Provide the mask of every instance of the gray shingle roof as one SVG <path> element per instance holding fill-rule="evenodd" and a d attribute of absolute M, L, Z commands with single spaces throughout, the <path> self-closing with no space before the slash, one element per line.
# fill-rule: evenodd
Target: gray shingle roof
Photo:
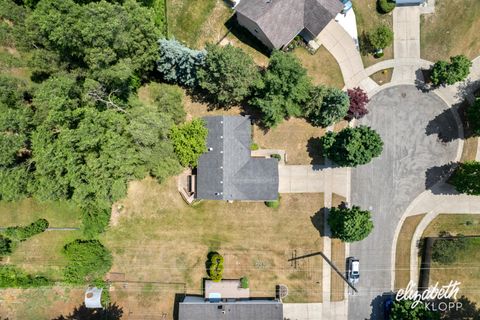
<path fill-rule="evenodd" d="M 283 320 L 283 307 L 281 303 L 276 301 L 262 301 L 251 300 L 247 301 L 240 301 L 229 303 L 179 303 L 179 320 Z"/>
<path fill-rule="evenodd" d="M 309 30 L 314 36 L 318 35 L 323 29 L 343 8 L 343 4 L 338 0 L 242 0 L 236 8 L 237 12 L 256 22 L 275 47 L 279 48 L 288 43 L 305 28 Z"/>
<path fill-rule="evenodd" d="M 251 141 L 251 123 L 249 117 L 233 116 L 216 116 L 212 117 L 205 117 L 206 125 L 209 131 L 207 139 L 207 152 L 200 157 L 197 168 L 197 190 L 196 195 L 198 199 L 225 200 L 247 200 L 256 201 L 275 200 L 278 196 L 278 161 L 274 159 L 252 158 L 250 149 Z"/>

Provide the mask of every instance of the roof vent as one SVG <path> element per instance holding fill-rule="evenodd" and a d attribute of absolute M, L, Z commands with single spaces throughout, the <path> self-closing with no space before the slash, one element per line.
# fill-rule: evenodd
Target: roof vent
<path fill-rule="evenodd" d="M 221 139 L 225 138 L 222 136 L 224 135 L 220 136 Z"/>
<path fill-rule="evenodd" d="M 214 148 L 210 147 L 209 146 L 208 151 L 213 151 L 213 149 Z"/>

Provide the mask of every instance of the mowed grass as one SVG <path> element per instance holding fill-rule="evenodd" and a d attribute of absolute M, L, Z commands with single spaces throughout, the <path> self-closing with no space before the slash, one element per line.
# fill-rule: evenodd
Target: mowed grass
<path fill-rule="evenodd" d="M 376 8 L 377 0 L 352 0 L 354 11 L 356 16 L 358 35 L 361 39 L 362 34 L 371 32 L 381 25 L 386 25 L 392 28 L 393 24 L 393 18 L 392 14 L 379 14 Z M 371 55 L 362 55 L 362 59 L 365 67 L 367 67 L 383 60 L 393 59 L 393 45 L 383 50 L 385 55 L 381 58 L 375 58 Z"/>
<path fill-rule="evenodd" d="M 421 214 L 419 215 L 411 216 L 406 218 L 402 226 L 397 240 L 397 244 L 395 262 L 395 289 L 405 288 L 410 280 L 410 265 L 411 243 L 416 228 L 422 219 L 426 214 Z"/>
<path fill-rule="evenodd" d="M 454 235 L 458 234 L 469 235 L 480 235 L 480 215 L 470 214 L 439 214 L 428 226 L 424 232 L 423 237 L 434 237 L 438 236 L 441 231 L 447 231 Z"/>
<path fill-rule="evenodd" d="M 331 260 L 344 275 L 345 273 L 346 258 L 345 251 L 346 251 L 344 242 L 338 239 L 331 239 Z M 341 301 L 345 299 L 345 288 L 346 282 L 331 268 L 331 280 L 330 297 L 331 301 Z M 336 194 L 332 194 L 332 207 L 337 207 L 341 204 L 346 201 L 346 198 Z"/>
<path fill-rule="evenodd" d="M 440 264 L 432 261 L 430 273 L 429 285 L 433 285 L 437 282 L 441 285 L 448 285 L 452 281 L 460 281 L 458 297 L 465 296 L 470 300 L 477 303 L 480 303 L 480 292 L 478 289 L 480 282 L 480 250 L 477 249 L 480 247 L 480 238 L 468 238 L 466 241 L 467 245 L 465 249 L 459 252 L 456 261 L 449 265 Z"/>
<path fill-rule="evenodd" d="M 155 293 L 151 293 L 151 289 L 136 285 L 134 294 L 144 291 L 145 299 L 133 301 L 129 290 L 119 290 L 115 300 L 120 304 L 128 300 L 130 310 L 136 314 L 158 314 L 171 312 L 175 293 L 187 292 L 193 294 L 201 294 L 202 278 L 206 277 L 205 263 L 208 252 L 217 251 L 225 257 L 224 278 L 239 278 L 246 275 L 250 280 L 251 295 L 255 297 L 270 297 L 275 295 L 275 284 L 287 284 L 290 294 L 288 300 L 299 302 L 320 302 L 321 296 L 322 257 L 298 260 L 296 270 L 293 263 L 287 261 L 296 252 L 297 256 L 322 250 L 322 242 L 319 231 L 313 225 L 311 219 L 323 205 L 323 194 L 302 194 L 282 195 L 280 209 L 268 209 L 264 203 L 203 201 L 192 207 L 186 206 L 177 191 L 175 179 L 173 178 L 161 186 L 151 179 L 130 183 L 128 197 L 121 203 L 125 206 L 117 226 L 111 227 L 102 239 L 112 251 L 114 256 L 112 272 L 123 273 L 128 281 L 141 282 L 155 282 Z M 152 303 L 160 299 L 164 304 Z"/>
<path fill-rule="evenodd" d="M 313 83 L 317 85 L 321 84 L 334 87 L 341 89 L 344 87 L 343 77 L 339 66 L 336 60 L 324 46 L 321 46 L 313 55 L 304 48 L 302 47 L 296 48 L 293 52 L 307 70 L 308 74 L 311 78 Z"/>
<path fill-rule="evenodd" d="M 421 16 L 421 57 L 430 61 L 436 61 L 440 59 L 448 60 L 450 56 L 464 54 L 471 59 L 480 55 L 480 34 L 478 31 L 480 28 L 480 1 L 476 0 L 437 0 L 435 3 L 435 13 Z"/>
<path fill-rule="evenodd" d="M 184 42 L 189 46 L 197 48 L 204 29 L 204 25 L 208 23 L 217 23 L 222 21 L 217 21 L 211 17 L 211 15 L 218 1 L 222 5 L 221 0 L 167 0 L 168 28 L 169 34 L 174 36 L 175 38 Z"/>

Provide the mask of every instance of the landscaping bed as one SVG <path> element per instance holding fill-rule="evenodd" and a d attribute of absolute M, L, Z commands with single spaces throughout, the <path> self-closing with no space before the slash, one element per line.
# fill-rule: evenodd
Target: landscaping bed
<path fill-rule="evenodd" d="M 383 85 L 390 82 L 393 74 L 393 68 L 389 68 L 377 72 L 371 75 L 370 77 L 379 85 Z"/>

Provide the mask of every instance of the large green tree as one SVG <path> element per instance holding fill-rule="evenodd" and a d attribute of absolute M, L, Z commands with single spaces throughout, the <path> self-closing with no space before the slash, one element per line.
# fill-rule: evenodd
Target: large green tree
<path fill-rule="evenodd" d="M 373 50 L 377 51 L 375 50 L 383 49 L 389 46 L 393 43 L 393 31 L 388 26 L 384 25 L 378 27 L 367 35 L 368 41 Z"/>
<path fill-rule="evenodd" d="M 338 133 L 333 132 L 329 132 L 321 138 L 321 145 L 323 154 L 332 160 L 337 164 L 341 166 L 347 166 L 354 167 L 360 165 L 366 164 L 376 157 L 380 155 L 383 149 L 383 143 L 379 134 L 374 130 L 366 126 L 362 125 L 354 128 L 347 127 Z"/>
<path fill-rule="evenodd" d="M 216 103 L 226 106 L 234 105 L 239 103 L 249 96 L 254 85 L 256 85 L 259 79 L 259 71 L 252 58 L 241 49 L 230 45 L 222 46 L 207 44 L 207 54 L 203 65 L 198 72 L 199 86 L 208 92 Z"/>
<path fill-rule="evenodd" d="M 322 86 L 316 86 L 311 89 L 309 100 L 306 104 L 306 117 L 313 125 L 321 127 L 327 127 L 340 120 L 346 116 L 349 109 L 349 98 L 347 94 L 341 90 L 336 88 L 329 88 Z"/>
<path fill-rule="evenodd" d="M 470 106 L 467 110 L 467 118 L 471 131 L 474 136 L 480 136 L 480 98 L 477 98 L 472 106 Z"/>
<path fill-rule="evenodd" d="M 356 206 L 349 208 L 343 205 L 338 206 L 330 209 L 330 213 L 328 219 L 328 223 L 331 229 L 332 235 L 334 238 L 338 238 L 346 242 L 353 242 L 362 240 L 368 236 L 373 229 L 373 223 L 371 219 L 371 213 L 365 210 L 361 210 L 360 207 Z"/>
<path fill-rule="evenodd" d="M 453 174 L 449 181 L 455 187 L 458 192 L 467 194 L 472 195 L 480 195 L 480 162 L 476 161 L 471 161 L 460 164 Z"/>
<path fill-rule="evenodd" d="M 450 63 L 446 61 L 441 60 L 436 62 L 433 67 L 430 78 L 433 84 L 437 86 L 440 85 L 451 85 L 457 82 L 465 80 L 468 77 L 472 63 L 466 56 L 462 55 L 450 57 Z"/>
<path fill-rule="evenodd" d="M 181 165 L 184 166 L 196 167 L 200 156 L 207 151 L 206 146 L 206 141 L 208 133 L 208 129 L 206 128 L 205 123 L 202 119 L 196 119 L 192 121 L 181 125 L 175 126 L 171 129 L 169 136 L 173 143 L 173 147 Z"/>
<path fill-rule="evenodd" d="M 257 88 L 255 97 L 251 100 L 251 104 L 261 110 L 263 114 L 262 121 L 266 127 L 274 127 L 280 123 L 285 118 L 302 116 L 305 114 L 304 105 L 308 100 L 311 87 L 311 82 L 305 69 L 294 55 L 275 50 L 271 56 L 269 65 L 260 82 Z"/>
<path fill-rule="evenodd" d="M 412 306 L 414 302 L 411 300 L 402 300 L 400 301 L 394 301 L 390 313 L 390 320 L 439 320 L 440 316 L 438 312 L 432 311 L 426 308 L 425 304 L 420 303 L 413 307 Z"/>

